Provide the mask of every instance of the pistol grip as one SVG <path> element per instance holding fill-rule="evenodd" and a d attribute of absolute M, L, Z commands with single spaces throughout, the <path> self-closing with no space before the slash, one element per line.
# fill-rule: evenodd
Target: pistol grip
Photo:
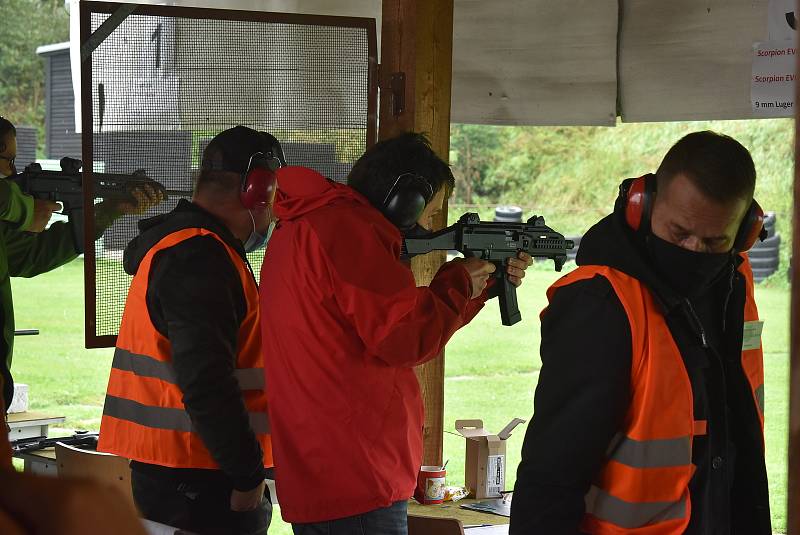
<path fill-rule="evenodd" d="M 498 283 L 501 285 L 499 295 L 499 301 L 502 323 L 503 325 L 508 326 L 514 325 L 521 320 L 521 314 L 519 310 L 516 291 L 516 287 L 510 282 L 508 273 L 505 270 L 505 265 L 498 267 Z"/>
<path fill-rule="evenodd" d="M 67 215 L 69 220 L 72 224 L 73 232 L 73 242 L 75 249 L 78 254 L 84 253 L 84 216 L 83 207 L 67 209 L 65 205 L 63 212 Z"/>

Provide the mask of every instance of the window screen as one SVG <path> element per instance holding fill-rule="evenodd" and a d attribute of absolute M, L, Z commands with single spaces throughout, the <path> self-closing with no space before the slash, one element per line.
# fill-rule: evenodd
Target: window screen
<path fill-rule="evenodd" d="M 119 23 L 114 14 L 122 4 L 81 2 L 82 43 L 115 27 L 82 64 L 82 148 L 86 205 L 86 347 L 108 347 L 115 342 L 131 277 L 122 268 L 124 246 L 138 234 L 138 220 L 172 210 L 180 198 L 190 196 L 204 147 L 217 133 L 238 124 L 269 132 L 281 141 L 289 164 L 308 166 L 335 180 L 344 181 L 353 163 L 374 140 L 377 92 L 375 20 L 367 19 L 141 5 Z M 172 191 L 167 202 L 141 217 L 125 216 L 115 221 L 96 242 L 90 239 L 96 221 L 91 198 L 97 203 L 93 176 L 102 173 L 131 174 L 140 169 Z M 257 277 L 261 263 L 262 251 L 249 255 Z M 114 22 L 100 27 L 110 16 Z"/>

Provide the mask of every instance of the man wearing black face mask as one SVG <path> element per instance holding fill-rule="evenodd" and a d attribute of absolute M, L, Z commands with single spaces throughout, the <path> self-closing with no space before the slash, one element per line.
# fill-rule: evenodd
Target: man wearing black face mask
<path fill-rule="evenodd" d="M 535 413 L 525 439 L 513 501 L 510 534 L 636 533 L 769 535 L 771 531 L 763 436 L 763 360 L 760 341 L 761 326 L 753 297 L 752 273 L 744 253 L 762 231 L 760 207 L 753 200 L 756 173 L 749 152 L 732 138 L 711 132 L 697 132 L 684 137 L 669 150 L 656 174 L 624 182 L 614 211 L 586 233 L 577 257 L 578 268 L 555 283 L 548 292 L 550 303 L 542 316 L 541 371 L 535 397 Z"/>
<path fill-rule="evenodd" d="M 257 284 L 244 253 L 264 244 L 272 218 L 271 208 L 277 186 L 273 171 L 284 163 L 280 145 L 274 137 L 239 125 L 217 135 L 205 150 L 192 201 L 181 200 L 171 212 L 139 222 L 140 235 L 130 242 L 124 253 L 124 267 L 133 277 L 116 346 L 103 413 L 98 449 L 131 459 L 133 496 L 143 517 L 196 533 L 265 534 L 271 518 L 271 506 L 264 479 L 272 465 L 271 439 L 264 382 Z"/>

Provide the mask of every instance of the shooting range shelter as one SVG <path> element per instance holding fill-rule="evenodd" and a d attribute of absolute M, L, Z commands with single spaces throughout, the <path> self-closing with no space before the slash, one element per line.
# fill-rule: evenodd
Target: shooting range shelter
<path fill-rule="evenodd" d="M 230 0 L 223 4 L 227 8 L 377 19 L 379 65 L 374 66 L 379 98 L 377 132 L 366 132 L 366 139 L 383 139 L 408 130 L 427 132 L 438 155 L 448 157 L 450 122 L 502 125 L 614 125 L 616 121 L 631 122 L 754 118 L 750 95 L 754 42 L 767 40 L 769 0 L 674 0 L 667 2 L 656 0 L 497 0 L 490 2 L 475 0 L 337 0 Z M 788 521 L 788 534 L 800 535 L 800 290 L 792 286 L 792 301 Z M 439 358 L 418 369 L 426 407 L 424 464 L 435 465 L 442 462 L 444 390 L 444 359 Z M 415 260 L 412 267 L 420 283 L 427 283 L 445 259 L 444 253 L 433 253 Z M 795 219 L 793 251 L 800 254 L 798 172 L 795 178 Z M 175 0 L 171 5 L 218 8 L 224 3 L 207 0 Z M 446 203 L 437 224 L 443 227 L 448 218 Z M 794 280 L 800 280 L 800 263 L 794 262 Z M 97 91 L 84 79 L 83 92 Z M 84 134 L 84 160 L 90 138 Z M 87 292 L 87 312 L 93 298 Z M 86 26 L 81 43 L 89 37 Z"/>

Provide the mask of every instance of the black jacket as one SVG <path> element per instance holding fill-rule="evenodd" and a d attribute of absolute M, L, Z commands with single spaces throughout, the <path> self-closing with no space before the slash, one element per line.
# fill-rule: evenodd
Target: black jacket
<path fill-rule="evenodd" d="M 131 467 L 177 483 L 219 481 L 240 490 L 251 490 L 265 478 L 262 451 L 250 424 L 243 398 L 234 374 L 239 326 L 246 313 L 246 302 L 240 278 L 223 245 L 214 237 L 202 236 L 189 239 L 156 254 L 153 260 L 146 297 L 148 311 L 156 329 L 170 341 L 177 384 L 183 393 L 183 402 L 195 428 L 221 470 L 176 469 L 136 462 Z M 139 222 L 140 234 L 126 247 L 123 266 L 129 274 L 135 274 L 148 251 L 166 235 L 185 228 L 204 228 L 215 233 L 247 260 L 241 242 L 213 216 L 193 203 L 181 200 L 172 212 Z"/>
<path fill-rule="evenodd" d="M 626 313 L 607 279 L 596 277 L 558 289 L 542 320 L 541 369 L 535 396 L 535 412 L 524 441 L 512 506 L 510 534 L 577 534 L 584 513 L 584 497 L 604 461 L 609 442 L 619 430 L 630 401 L 631 329 Z M 583 238 L 577 258 L 578 265 L 606 265 L 636 278 L 650 289 L 661 306 L 673 336 L 680 349 L 693 387 L 695 419 L 708 419 L 708 435 L 693 440 L 693 463 L 698 468 L 690 483 L 692 514 L 686 533 L 701 535 L 771 535 L 767 480 L 758 415 L 740 362 L 744 318 L 745 282 L 733 263 L 700 297 L 688 302 L 670 289 L 650 265 L 644 247 L 617 215 L 613 214 L 600 221 Z"/>

